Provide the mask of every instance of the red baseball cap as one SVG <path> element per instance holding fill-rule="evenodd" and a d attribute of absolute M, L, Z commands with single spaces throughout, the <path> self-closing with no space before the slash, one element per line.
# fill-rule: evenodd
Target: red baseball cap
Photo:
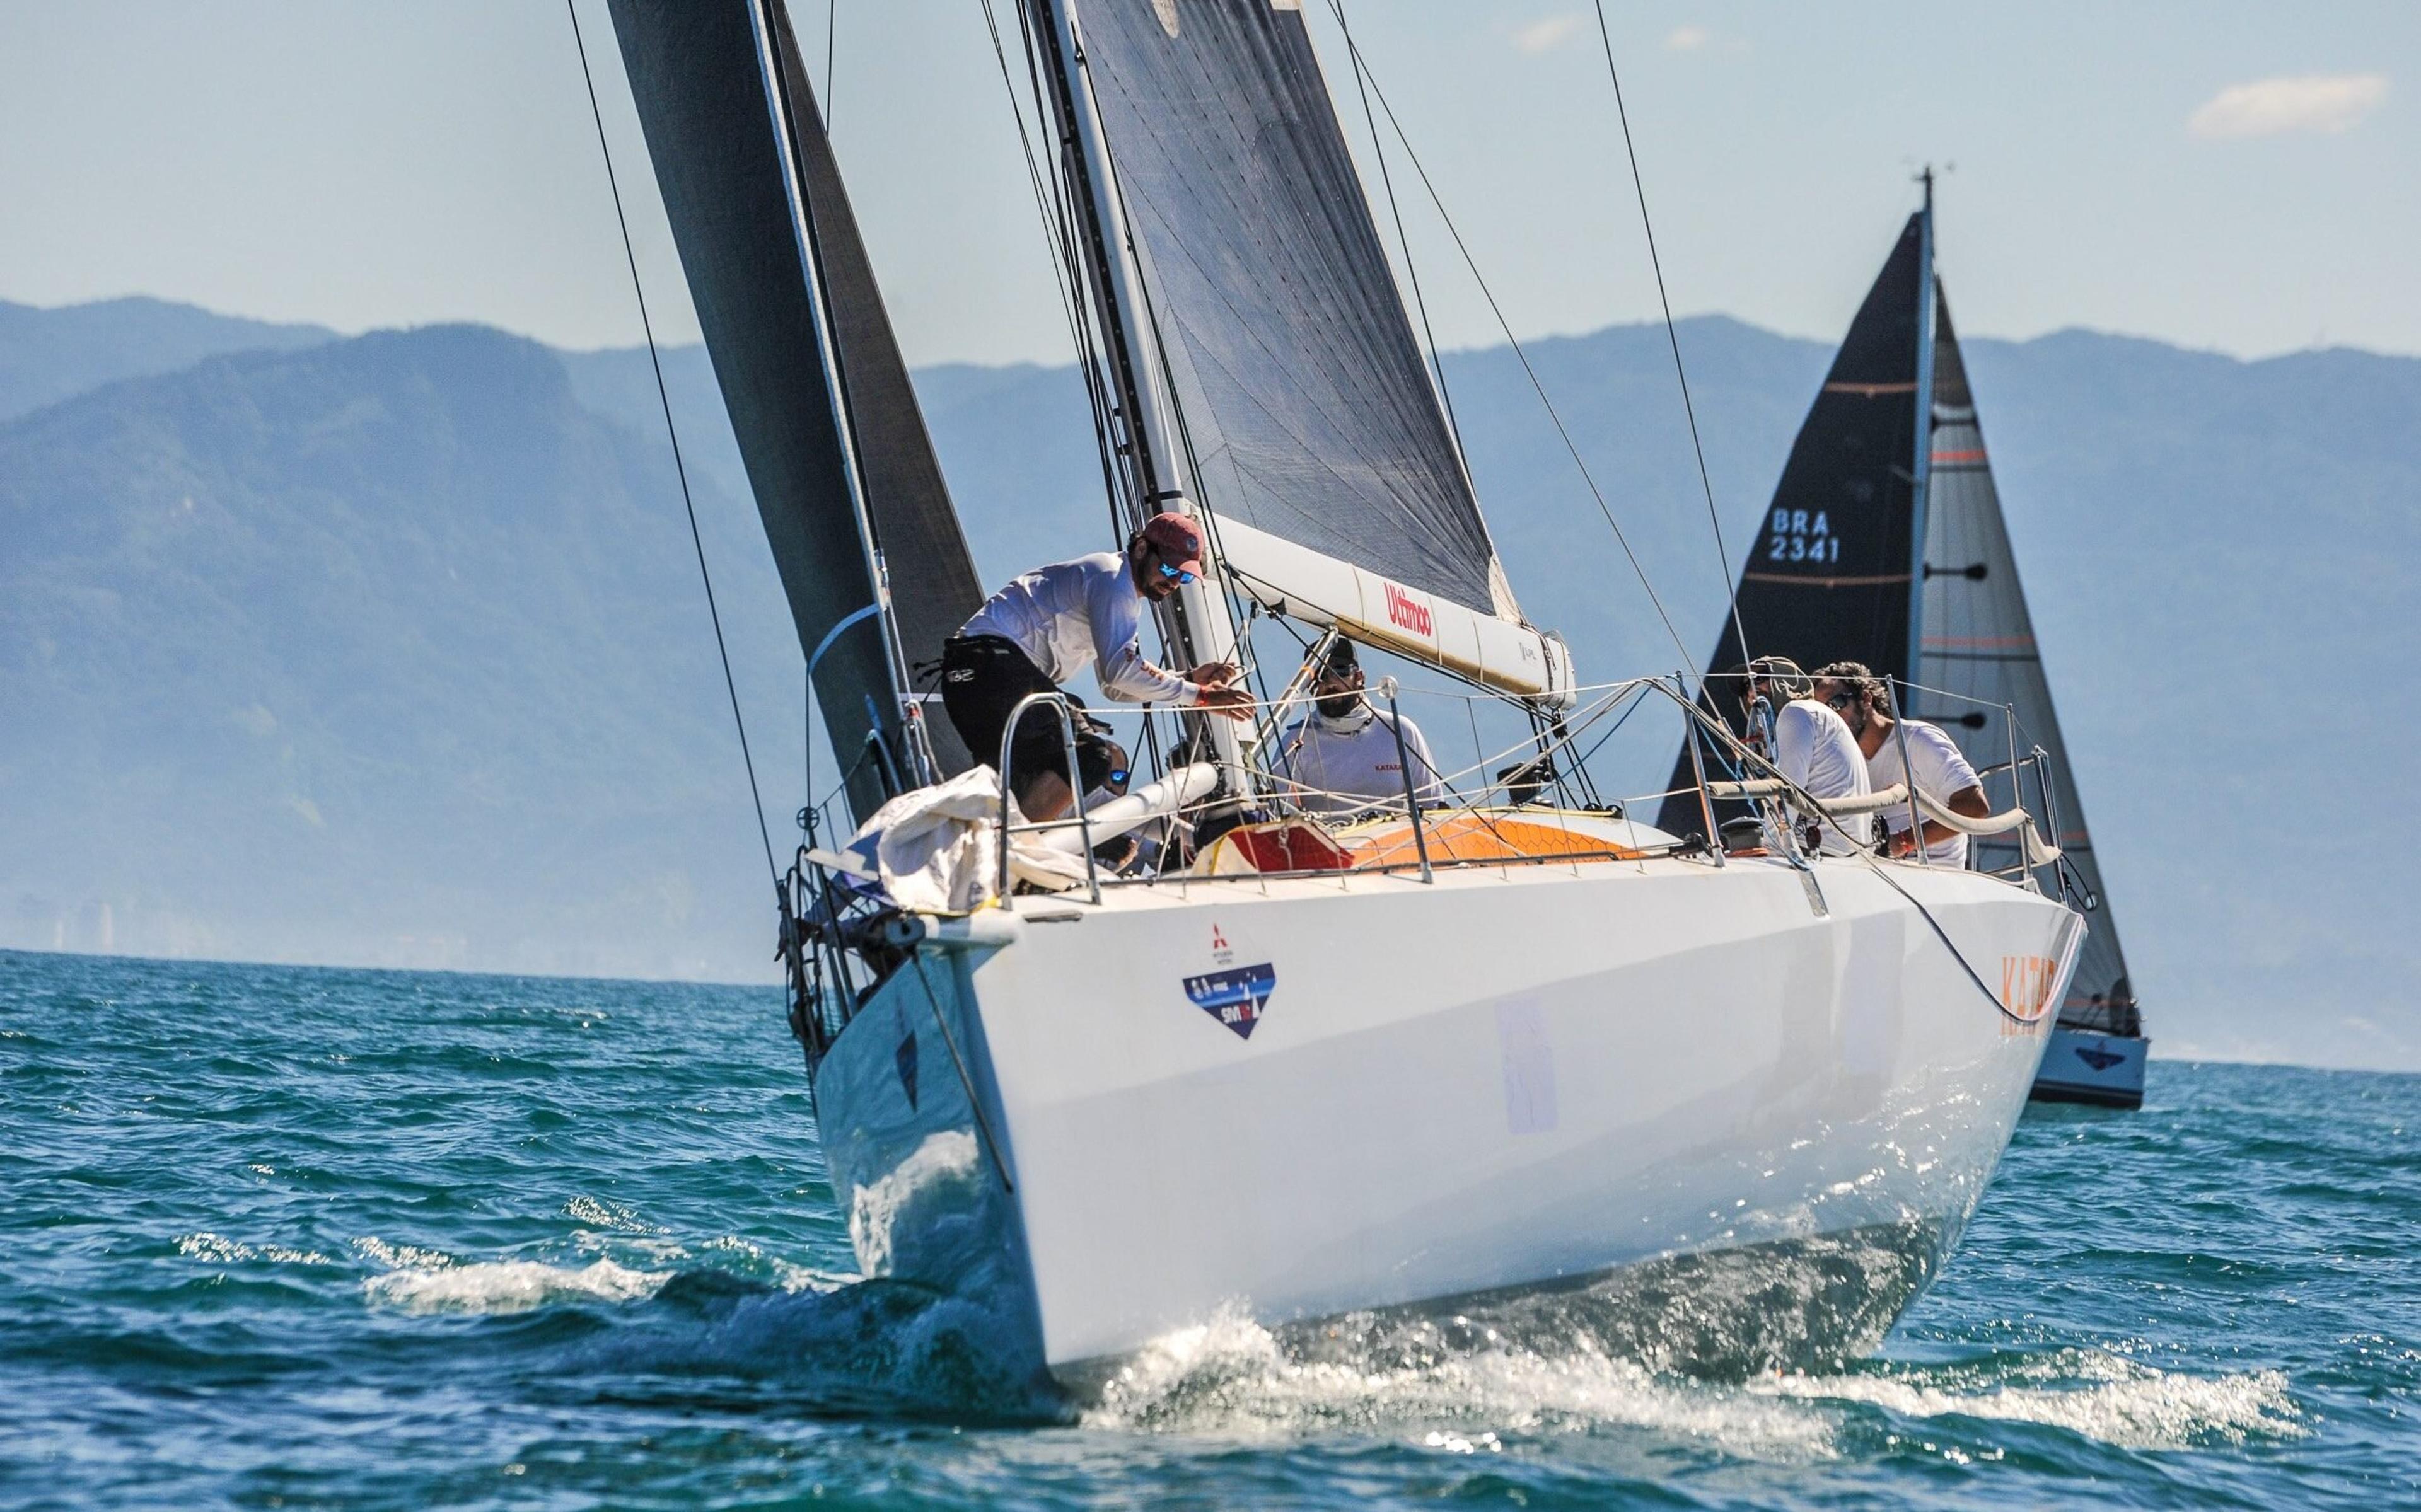
<path fill-rule="evenodd" d="M 1141 534 L 1166 562 L 1179 571 L 1202 576 L 1204 569 L 1200 560 L 1201 539 L 1198 528 L 1190 517 L 1175 512 L 1163 512 L 1151 518 L 1144 525 Z"/>

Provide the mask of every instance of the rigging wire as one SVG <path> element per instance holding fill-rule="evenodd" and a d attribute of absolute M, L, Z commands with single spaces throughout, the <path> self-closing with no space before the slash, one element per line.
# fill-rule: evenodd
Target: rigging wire
<path fill-rule="evenodd" d="M 1677 331 L 1656 246 L 1642 178 L 1628 120 L 1601 0 L 1595 0 L 1595 10 L 1642 221 L 1693 446 L 1730 608 L 1733 628 L 1743 662 L 1751 655 L 1740 612 L 1726 545 L 1679 343 Z"/>
<path fill-rule="evenodd" d="M 1335 15 L 1348 39 L 1350 59 L 1388 207 L 1395 226 L 1414 306 L 1428 348 L 1448 429 L 1467 477 L 1469 470 L 1458 422 L 1443 366 L 1443 356 L 1434 335 L 1397 196 L 1393 193 L 1391 174 L 1372 110 L 1364 65 L 1357 52 L 1353 50 L 1344 18 L 1342 0 L 1338 0 Z"/>
<path fill-rule="evenodd" d="M 659 351 L 653 333 L 630 232 L 574 0 L 566 0 L 617 215 L 670 444 L 729 700 L 739 738 L 759 834 L 771 877 L 777 892 L 782 891 L 781 872 L 773 853 L 759 788 L 690 486 L 670 404 Z"/>
<path fill-rule="evenodd" d="M 834 98 L 835 39 L 836 32 L 836 16 L 839 0 L 828 0 L 827 7 L 826 64 L 826 86 L 822 99 L 822 127 L 828 137 L 831 130 Z"/>
<path fill-rule="evenodd" d="M 1485 278 L 1401 125 L 1373 71 L 1369 73 L 1369 88 L 1467 266 L 1665 629 L 1688 664 L 1695 662 L 1606 501 Z M 1367 70 L 1350 32 L 1346 32 L 1340 0 L 1328 0 L 1357 70 Z"/>

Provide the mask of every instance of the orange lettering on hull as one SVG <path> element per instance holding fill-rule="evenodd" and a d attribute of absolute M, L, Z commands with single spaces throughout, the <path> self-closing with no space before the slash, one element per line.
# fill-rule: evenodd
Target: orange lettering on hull
<path fill-rule="evenodd" d="M 2058 963 L 2051 958 L 2032 956 L 2005 956 L 2002 959 L 2002 981 L 1999 1000 L 2014 1021 L 2004 1024 L 2005 1034 L 2032 1034 L 2048 1020 L 2051 996 Z"/>

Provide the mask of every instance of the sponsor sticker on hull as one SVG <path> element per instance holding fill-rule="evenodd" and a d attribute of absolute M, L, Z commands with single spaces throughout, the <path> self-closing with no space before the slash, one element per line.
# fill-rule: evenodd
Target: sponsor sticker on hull
<path fill-rule="evenodd" d="M 1274 987 L 1275 974 L 1272 963 L 1227 968 L 1184 978 L 1182 985 L 1189 1000 L 1241 1037 L 1248 1039 L 1265 1011 Z"/>

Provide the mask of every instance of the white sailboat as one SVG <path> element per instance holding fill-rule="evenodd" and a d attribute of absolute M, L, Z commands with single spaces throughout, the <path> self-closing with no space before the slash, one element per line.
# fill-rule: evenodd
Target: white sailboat
<path fill-rule="evenodd" d="M 1205 729 L 1140 792 L 1014 844 L 1062 851 L 1060 891 L 976 888 L 971 909 L 902 908 L 812 830 L 783 889 L 785 945 L 829 1172 L 867 1274 L 999 1298 L 1052 1373 L 1079 1385 L 1168 1332 L 1235 1312 L 1270 1324 L 1585 1283 L 1653 1259 L 1882 1234 L 1914 1256 L 1877 1312 L 1884 1323 L 1957 1239 L 2010 1134 L 2085 929 L 2035 881 L 1798 851 L 1784 837 L 1825 812 L 1751 763 L 1773 846 L 1728 855 L 1593 801 L 1570 739 L 1628 700 L 1659 700 L 1710 749 L 1750 759 L 1673 681 L 1583 686 L 1561 642 L 1524 621 L 1492 548 L 1373 226 L 1301 17 L 1286 0 L 1034 0 L 1019 11 L 1034 83 L 1056 148 L 1036 169 L 1086 354 L 1113 507 L 1125 527 L 1172 507 L 1204 522 L 1210 570 L 1163 621 L 1175 662 L 1252 657 L 1255 615 L 1385 648 L 1518 707 L 1555 771 L 1527 804 L 1422 806 L 1341 826 L 1293 811 L 1252 735 Z M 929 721 L 907 674 L 975 605 L 972 577 L 779 4 L 763 0 L 664 7 L 614 0 L 615 22 L 691 286 L 859 820 L 902 787 L 956 776 L 960 795 L 998 790 Z M 1150 865 L 1115 876 L 1081 859 L 1114 830 L 1141 823 L 1165 837 Z M 987 885 L 999 828 L 974 823 L 966 854 Z"/>

